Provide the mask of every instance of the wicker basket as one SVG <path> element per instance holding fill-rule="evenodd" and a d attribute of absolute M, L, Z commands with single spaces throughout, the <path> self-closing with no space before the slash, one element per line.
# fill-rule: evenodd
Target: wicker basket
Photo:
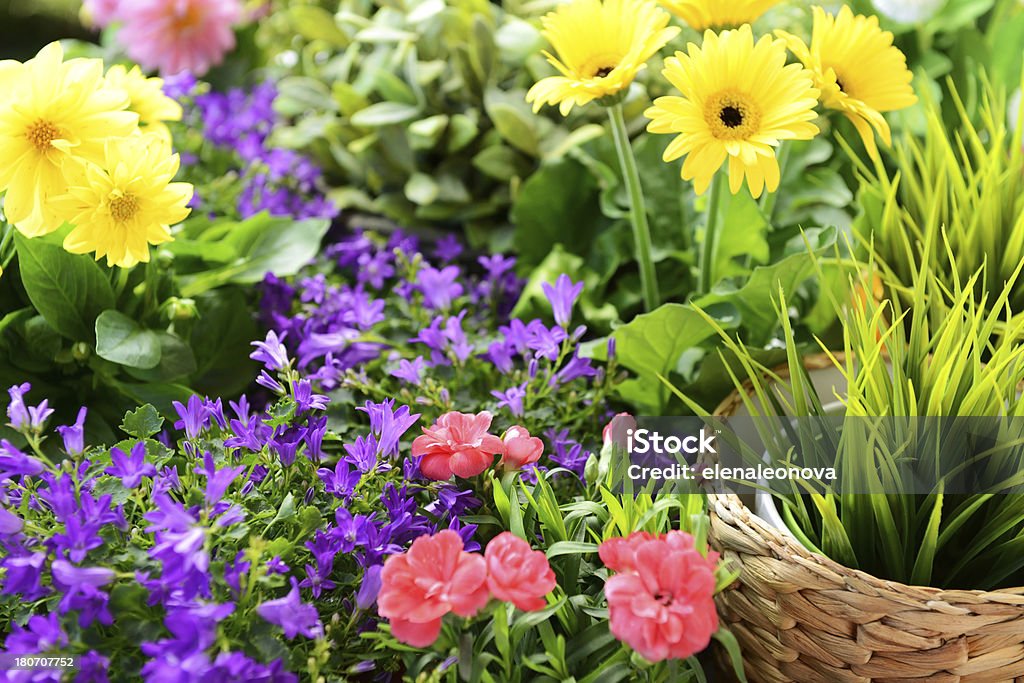
<path fill-rule="evenodd" d="M 733 631 L 743 650 L 747 676 L 752 682 L 843 683 L 911 683 L 928 681 L 947 683 L 1024 683 L 1024 588 L 992 592 L 924 588 L 879 579 L 811 552 L 758 517 L 736 495 L 710 496 L 711 545 L 742 570 L 739 580 L 717 597 L 722 621 Z M 725 401 L 715 413 L 730 416 L 743 404 L 737 393 Z M 832 366 L 827 357 L 812 357 L 807 364 L 811 370 Z"/>

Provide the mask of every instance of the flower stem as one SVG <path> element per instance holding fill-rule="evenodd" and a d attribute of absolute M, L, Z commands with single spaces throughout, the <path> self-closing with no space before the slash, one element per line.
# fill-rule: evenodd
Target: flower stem
<path fill-rule="evenodd" d="M 627 131 L 621 102 L 608 107 L 613 136 L 629 198 L 631 218 L 637 258 L 639 264 L 643 297 L 645 310 L 649 312 L 659 305 L 660 299 L 653 260 L 651 254 L 651 237 L 639 175 Z"/>
<path fill-rule="evenodd" d="M 770 225 L 772 222 L 778 195 L 778 192 L 768 192 L 766 189 L 761 201 L 761 209 L 763 215 Z M 782 142 L 779 147 L 777 156 L 780 172 L 780 178 L 784 179 L 792 152 L 792 143 Z"/>
<path fill-rule="evenodd" d="M 707 294 L 714 284 L 713 273 L 718 247 L 718 234 L 721 220 L 720 211 L 721 198 L 725 177 L 723 172 L 717 172 L 712 180 L 704 238 L 700 254 L 700 268 L 698 276 L 698 294 Z"/>

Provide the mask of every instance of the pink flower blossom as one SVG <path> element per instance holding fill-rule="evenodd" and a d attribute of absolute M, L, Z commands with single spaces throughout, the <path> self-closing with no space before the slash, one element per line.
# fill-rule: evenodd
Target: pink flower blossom
<path fill-rule="evenodd" d="M 520 426 L 513 426 L 507 430 L 503 437 L 504 453 L 499 464 L 507 470 L 517 470 L 538 461 L 544 452 L 544 444 L 540 438 L 531 436 L 527 429 Z"/>
<path fill-rule="evenodd" d="M 450 612 L 466 617 L 473 615 L 488 602 L 487 565 L 483 556 L 466 552 L 461 538 L 455 531 L 443 530 L 433 536 L 422 536 L 416 539 L 406 553 L 391 556 L 386 560 L 381 575 L 381 587 L 377 599 L 379 615 L 390 620 L 392 633 L 397 639 L 414 647 L 426 647 L 432 644 L 439 635 L 443 616 Z"/>
<path fill-rule="evenodd" d="M 163 75 L 172 75 L 187 70 L 198 76 L 205 74 L 211 67 L 221 62 L 225 54 L 236 46 L 233 27 L 242 18 L 242 6 L 240 0 L 131 0 L 120 3 L 118 19 L 123 23 L 118 37 L 130 57 L 148 69 L 158 69 Z"/>
<path fill-rule="evenodd" d="M 533 611 L 541 609 L 546 603 L 544 597 L 556 587 L 556 579 L 545 554 L 540 551 L 534 551 L 527 542 L 509 532 L 503 532 L 491 540 L 486 547 L 485 554 L 487 569 L 487 585 L 495 598 L 512 603 L 518 608 L 524 611 Z"/>
<path fill-rule="evenodd" d="M 104 28 L 119 19 L 118 13 L 121 0 L 84 0 L 83 9 L 85 20 L 92 26 L 100 28 Z"/>
<path fill-rule="evenodd" d="M 713 598 L 716 583 L 715 571 L 719 555 L 710 552 L 706 558 L 695 548 L 693 536 L 680 531 L 673 531 L 659 537 L 639 532 L 625 539 L 612 539 L 603 543 L 599 549 L 600 557 L 609 567 L 621 572 L 609 578 L 605 585 L 605 593 L 609 607 L 609 625 L 611 633 L 648 660 L 655 662 L 667 659 L 685 659 L 705 649 L 719 624 Z"/>
<path fill-rule="evenodd" d="M 602 434 L 604 446 L 613 443 L 623 449 L 627 448 L 627 431 L 631 429 L 635 429 L 637 425 L 635 418 L 627 412 L 619 412 L 604 426 Z"/>
<path fill-rule="evenodd" d="M 421 457 L 420 468 L 424 476 L 430 479 L 441 481 L 449 479 L 453 475 L 464 478 L 476 476 L 492 465 L 495 454 L 504 454 L 505 448 L 501 439 L 488 433 L 493 415 L 485 411 L 476 415 L 453 412 L 443 414 L 431 428 L 423 427 L 423 434 L 415 439 L 412 445 L 412 456 Z"/>

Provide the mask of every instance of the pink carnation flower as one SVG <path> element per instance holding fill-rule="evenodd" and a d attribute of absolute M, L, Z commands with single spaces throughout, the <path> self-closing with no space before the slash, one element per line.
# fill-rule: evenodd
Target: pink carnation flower
<path fill-rule="evenodd" d="M 173 75 L 186 70 L 198 76 L 205 74 L 211 67 L 221 62 L 225 54 L 236 46 L 233 27 L 242 18 L 242 6 L 240 0 L 131 0 L 119 3 L 118 19 L 123 23 L 118 37 L 130 57 L 148 69 L 158 69 L 163 75 Z"/>
<path fill-rule="evenodd" d="M 508 470 L 517 470 L 538 461 L 544 452 L 544 445 L 541 439 L 532 436 L 523 426 L 513 426 L 507 430 L 503 438 L 504 450 L 500 465 Z"/>
<path fill-rule="evenodd" d="M 420 463 L 421 472 L 429 479 L 441 481 L 449 479 L 453 475 L 463 478 L 475 477 L 493 464 L 494 454 L 503 454 L 505 449 L 501 439 L 488 433 L 493 415 L 485 411 L 476 415 L 453 412 L 443 414 L 431 428 L 423 427 L 423 434 L 415 439 L 412 445 L 412 455 L 416 457 L 422 456 Z"/>
<path fill-rule="evenodd" d="M 465 617 L 471 616 L 488 602 L 487 567 L 483 556 L 466 552 L 461 538 L 455 531 L 443 530 L 433 536 L 422 536 L 416 539 L 406 553 L 391 556 L 386 560 L 381 575 L 381 587 L 377 599 L 379 615 L 390 620 L 392 634 L 400 641 L 415 647 L 426 647 L 432 644 L 439 635 L 443 616 L 450 612 Z"/>
<path fill-rule="evenodd" d="M 540 551 L 534 551 L 527 542 L 509 532 L 503 532 L 491 540 L 486 547 L 485 556 L 487 567 L 487 584 L 494 597 L 500 600 L 510 602 L 523 611 L 533 611 L 541 609 L 546 603 L 544 597 L 556 587 L 556 579 L 545 554 Z"/>
<path fill-rule="evenodd" d="M 609 624 L 611 633 L 649 661 L 656 662 L 668 659 L 685 659 L 705 649 L 719 624 L 713 598 L 716 583 L 715 572 L 718 556 L 715 552 L 705 557 L 694 547 L 694 537 L 680 531 L 673 531 L 659 537 L 637 532 L 626 539 L 612 539 L 602 544 L 598 552 L 607 565 L 621 572 L 609 578 L 605 585 L 605 593 L 609 607 Z"/>

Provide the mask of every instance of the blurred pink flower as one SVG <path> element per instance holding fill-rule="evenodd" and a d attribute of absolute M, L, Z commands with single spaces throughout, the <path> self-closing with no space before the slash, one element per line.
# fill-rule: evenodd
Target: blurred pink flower
<path fill-rule="evenodd" d="M 685 659 L 705 649 L 719 625 L 713 598 L 716 584 L 715 571 L 719 555 L 710 552 L 706 558 L 695 548 L 693 537 L 682 531 L 672 531 L 660 537 L 637 533 L 626 539 L 612 539 L 602 544 L 599 553 L 603 561 L 624 569 L 606 581 L 605 592 L 609 607 L 609 625 L 611 633 L 649 661 L 656 662 L 668 659 Z"/>
<path fill-rule="evenodd" d="M 527 542 L 509 532 L 503 532 L 491 540 L 486 547 L 485 556 L 487 567 L 487 584 L 494 597 L 500 600 L 510 602 L 523 611 L 535 611 L 544 607 L 546 603 L 544 597 L 556 587 L 556 578 L 544 552 L 532 550 Z"/>
<path fill-rule="evenodd" d="M 381 575 L 381 587 L 377 599 L 379 615 L 389 619 L 392 633 L 398 640 L 415 647 L 426 647 L 432 644 L 439 635 L 443 616 L 449 612 L 465 617 L 471 616 L 486 604 L 490 597 L 487 584 L 487 566 L 483 556 L 466 552 L 461 538 L 455 531 L 443 530 L 433 536 L 419 536 L 406 553 L 391 556 L 386 560 Z"/>
<path fill-rule="evenodd" d="M 507 430 L 503 437 L 504 453 L 499 464 L 507 470 L 517 470 L 538 461 L 544 452 L 544 443 L 537 437 L 532 437 L 524 427 L 514 426 Z"/>
<path fill-rule="evenodd" d="M 118 11 L 122 0 L 84 0 L 83 6 L 84 20 L 92 26 L 104 28 L 115 21 L 119 20 Z"/>
<path fill-rule="evenodd" d="M 234 25 L 240 21 L 243 9 L 240 0 L 131 0 L 120 3 L 118 19 L 123 23 L 118 37 L 130 57 L 148 69 L 157 69 L 164 75 L 172 75 L 186 70 L 197 76 L 205 74 L 211 67 L 221 62 L 225 54 L 235 47 Z"/>
<path fill-rule="evenodd" d="M 492 465 L 495 454 L 504 454 L 505 448 L 501 439 L 488 433 L 493 416 L 486 411 L 473 415 L 453 411 L 442 415 L 431 428 L 423 427 L 423 434 L 414 440 L 412 446 L 412 456 L 421 457 L 420 470 L 429 479 L 441 481 L 449 479 L 453 475 L 464 478 L 476 476 Z"/>

